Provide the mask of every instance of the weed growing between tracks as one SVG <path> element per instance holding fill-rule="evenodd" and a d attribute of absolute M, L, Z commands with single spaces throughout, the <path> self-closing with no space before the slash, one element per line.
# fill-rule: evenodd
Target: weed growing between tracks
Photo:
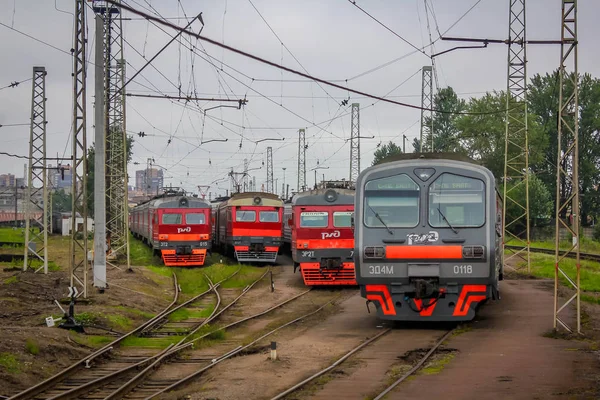
<path fill-rule="evenodd" d="M 14 354 L 6 352 L 0 354 L 0 366 L 4 369 L 9 373 L 14 374 L 18 374 L 20 371 L 20 363 Z"/>

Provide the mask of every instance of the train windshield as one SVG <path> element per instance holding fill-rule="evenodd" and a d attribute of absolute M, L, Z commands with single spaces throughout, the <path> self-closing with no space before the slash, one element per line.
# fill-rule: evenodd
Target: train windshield
<path fill-rule="evenodd" d="M 198 224 L 204 224 L 206 223 L 206 219 L 204 214 L 202 213 L 190 213 L 186 214 L 186 223 L 191 225 Z"/>
<path fill-rule="evenodd" d="M 353 213 L 354 212 L 334 212 L 333 215 L 333 223 L 334 227 L 351 227 L 351 220 Z"/>
<path fill-rule="evenodd" d="M 236 222 L 255 222 L 256 220 L 256 211 L 246 210 L 236 210 Z"/>
<path fill-rule="evenodd" d="M 259 216 L 259 221 L 262 222 L 270 222 L 275 223 L 279 222 L 279 213 L 276 211 L 260 211 Z"/>
<path fill-rule="evenodd" d="M 419 221 L 420 188 L 408 175 L 404 174 L 397 175 L 368 181 L 365 186 L 364 209 L 364 223 L 367 227 L 382 228 L 402 228 L 415 227 Z"/>
<path fill-rule="evenodd" d="M 176 213 L 164 213 L 162 216 L 162 224 L 181 224 L 182 222 L 182 214 Z"/>
<path fill-rule="evenodd" d="M 484 182 L 480 180 L 452 174 L 448 173 L 444 173 L 437 178 L 431 185 L 429 189 L 429 224 L 433 227 L 440 228 L 449 226 L 449 223 L 453 227 L 481 227 L 485 222 L 485 186 Z"/>
<path fill-rule="evenodd" d="M 300 227 L 307 228 L 322 228 L 328 226 L 328 212 L 300 212 Z"/>

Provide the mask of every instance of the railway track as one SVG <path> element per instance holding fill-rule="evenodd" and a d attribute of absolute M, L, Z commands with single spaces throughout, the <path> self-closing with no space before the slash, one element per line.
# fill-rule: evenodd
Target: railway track
<path fill-rule="evenodd" d="M 585 260 L 600 262 L 600 254 L 584 253 L 580 253 L 580 259 Z M 555 249 L 531 248 L 530 247 L 530 251 L 534 253 L 546 254 L 555 255 Z M 506 245 L 505 248 L 515 250 L 521 250 L 524 248 L 520 246 Z M 570 253 L 565 256 L 568 258 L 575 258 L 575 253 Z"/>
<path fill-rule="evenodd" d="M 222 283 L 236 275 L 240 270 L 239 268 L 235 273 L 215 284 L 206 276 L 210 288 L 175 307 L 179 297 L 179 290 L 175 274 L 173 275 L 174 283 L 174 299 L 164 310 L 153 318 L 126 334 L 43 382 L 9 398 L 12 399 L 71 399 L 75 398 L 92 399 L 108 399 L 123 398 L 132 389 L 139 385 L 152 371 L 169 358 L 182 351 L 193 346 L 193 343 L 183 343 L 194 335 L 204 326 L 213 321 L 234 304 L 257 283 L 267 275 L 268 270 L 250 285 L 243 289 L 241 294 L 226 306 L 220 309 L 221 297 L 217 289 Z M 132 353 L 114 355 L 110 360 L 97 361 L 102 357 L 110 353 L 126 338 L 134 336 L 153 336 L 153 332 L 161 332 L 158 337 L 173 334 L 182 338 L 156 354 L 147 349 L 137 349 Z M 169 315 L 202 299 L 212 292 L 216 297 L 216 304 L 207 318 L 190 321 L 185 330 L 170 331 L 167 324 Z M 160 382 L 161 388 L 171 382 Z"/>
<path fill-rule="evenodd" d="M 271 398 L 271 400 L 280 400 L 286 398 L 287 396 L 314 381 L 321 376 L 333 370 L 354 355 L 375 342 L 382 337 L 393 331 L 390 327 L 381 332 L 355 347 L 343 356 L 325 368 L 284 391 Z M 381 400 L 398 385 L 417 372 L 422 368 L 426 361 L 430 359 L 441 345 L 455 330 L 454 328 L 444 333 L 444 335 L 436 341 L 432 347 L 419 360 L 412 368 L 392 383 L 388 385 L 378 394 L 374 398 L 374 400 Z"/>

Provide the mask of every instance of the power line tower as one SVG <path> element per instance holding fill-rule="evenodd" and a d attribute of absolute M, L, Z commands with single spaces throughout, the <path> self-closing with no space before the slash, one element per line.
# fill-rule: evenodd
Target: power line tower
<path fill-rule="evenodd" d="M 46 153 L 46 101 L 45 82 L 46 72 L 45 67 L 33 67 L 32 99 L 30 133 L 29 162 L 25 208 L 25 243 L 23 271 L 27 269 L 29 263 L 28 258 L 30 254 L 41 260 L 43 264 L 44 274 L 48 273 L 48 235 L 50 224 L 50 216 L 48 212 L 49 195 L 47 186 Z M 30 229 L 32 223 L 40 229 L 38 233 Z M 41 247 L 37 248 L 37 243 L 41 243 Z"/>
<path fill-rule="evenodd" d="M 432 125 L 428 127 L 425 123 L 426 119 L 429 118 L 432 124 L 433 116 L 432 110 L 433 106 L 433 91 L 432 66 L 422 66 L 422 76 L 421 115 L 420 138 L 420 147 L 419 152 L 423 152 L 427 147 L 424 143 L 430 136 L 431 152 L 434 152 L 433 133 Z"/>
<path fill-rule="evenodd" d="M 299 132 L 298 155 L 298 169 L 297 188 L 298 192 L 304 191 L 306 187 L 306 150 L 305 129 L 300 129 Z M 282 193 L 286 193 L 284 189 Z"/>
<path fill-rule="evenodd" d="M 350 146 L 350 171 L 349 178 L 350 182 L 355 183 L 360 173 L 360 116 L 359 103 L 353 103 L 351 111 L 351 131 Z"/>
<path fill-rule="evenodd" d="M 512 253 L 504 259 L 506 266 L 516 256 L 526 261 L 528 272 L 530 268 L 529 182 L 528 135 L 527 77 L 526 38 L 526 17 L 525 0 L 510 0 L 509 15 L 507 93 L 506 98 L 504 183 L 503 196 L 504 200 L 503 215 L 504 237 L 503 243 L 505 254 L 507 250 Z M 518 190 L 524 187 L 525 196 Z M 508 241 L 512 247 L 506 247 Z"/>
<path fill-rule="evenodd" d="M 123 55 L 122 21 L 120 8 L 107 3 L 103 6 L 96 6 L 95 10 L 103 14 L 104 20 L 104 47 L 105 109 L 106 191 L 106 221 L 109 257 L 114 259 L 121 255 L 126 257 L 127 266 L 129 269 L 129 242 L 127 210 L 127 163 L 125 105 L 125 62 Z"/>
<path fill-rule="evenodd" d="M 576 331 L 581 334 L 580 277 L 580 240 L 579 229 L 580 221 L 579 176 L 578 165 L 579 161 L 578 136 L 579 124 L 578 97 L 577 0 L 562 0 L 561 37 L 561 53 L 559 73 L 559 90 L 557 166 L 555 254 L 554 329 L 559 324 L 568 331 L 573 332 L 567 323 L 558 316 L 570 304 L 575 302 L 577 315 L 576 324 Z M 564 276 L 570 288 L 576 292 L 559 307 L 559 296 L 558 292 L 559 280 Z M 567 250 L 561 251 L 559 247 L 561 227 L 572 235 L 572 244 Z M 565 256 L 573 253 L 576 257 L 576 271 L 574 277 L 564 269 Z M 572 224 L 565 218 L 570 208 L 572 219 Z"/>
<path fill-rule="evenodd" d="M 275 191 L 273 183 L 274 183 L 273 178 L 273 160 L 272 147 L 267 147 L 267 193 L 274 193 Z"/>
<path fill-rule="evenodd" d="M 72 145 L 72 218 L 70 252 L 70 287 L 78 286 L 81 290 L 80 294 L 87 298 L 87 274 L 88 236 L 87 221 L 88 217 L 86 184 L 87 176 L 87 166 L 86 153 L 87 149 L 86 136 L 86 41 L 85 0 L 75 0 L 74 22 L 73 71 L 73 114 Z M 81 219 L 81 224 L 78 223 L 77 214 Z"/>
<path fill-rule="evenodd" d="M 244 160 L 244 165 L 243 186 L 243 191 L 245 192 L 250 191 L 249 184 L 248 171 L 249 165 L 248 160 L 246 157 Z"/>

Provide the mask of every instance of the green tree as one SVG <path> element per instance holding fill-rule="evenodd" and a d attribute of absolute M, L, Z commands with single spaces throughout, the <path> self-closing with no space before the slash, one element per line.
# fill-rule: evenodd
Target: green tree
<path fill-rule="evenodd" d="M 88 170 L 86 186 L 87 187 L 88 205 L 88 211 L 90 215 L 93 215 L 94 209 L 94 195 L 95 159 L 95 144 L 92 144 L 92 146 L 88 148 L 87 155 L 87 162 Z M 127 136 L 126 144 L 127 148 L 127 164 L 131 161 L 133 150 L 134 139 L 133 136 Z"/>
<path fill-rule="evenodd" d="M 53 212 L 67 212 L 71 211 L 72 205 L 72 197 L 70 193 L 68 195 L 62 188 L 52 193 L 51 198 L 52 204 L 52 208 Z"/>
<path fill-rule="evenodd" d="M 380 163 L 388 157 L 395 155 L 402 154 L 402 148 L 394 143 L 390 141 L 388 144 L 384 144 L 377 149 L 374 153 L 374 157 L 372 165 L 376 165 Z"/>
<path fill-rule="evenodd" d="M 424 121 L 424 125 L 428 127 L 432 126 L 434 137 L 434 152 L 463 152 L 459 139 L 459 130 L 456 125 L 456 121 L 460 117 L 459 113 L 465 111 L 467 104 L 464 99 L 459 99 L 452 87 L 447 87 L 438 91 L 435 95 L 433 101 L 433 108 L 443 112 L 433 112 L 433 120 L 427 116 Z M 431 133 L 428 133 L 424 144 L 424 151 L 430 151 L 431 147 Z"/>
<path fill-rule="evenodd" d="M 529 218 L 530 222 L 530 226 L 536 226 L 546 221 L 552 217 L 553 207 L 552 195 L 542 180 L 533 174 L 528 175 L 529 183 L 529 201 L 530 213 Z M 508 188 L 508 196 L 514 199 L 522 199 L 525 205 L 525 185 L 521 183 L 518 184 L 510 182 Z M 514 221 L 519 215 L 523 215 L 523 209 L 513 202 L 508 202 L 506 211 L 509 220 Z M 513 226 L 509 228 L 515 235 L 525 231 L 524 220 L 519 220 L 520 226 Z M 502 194 L 503 188 L 499 188 Z"/>

